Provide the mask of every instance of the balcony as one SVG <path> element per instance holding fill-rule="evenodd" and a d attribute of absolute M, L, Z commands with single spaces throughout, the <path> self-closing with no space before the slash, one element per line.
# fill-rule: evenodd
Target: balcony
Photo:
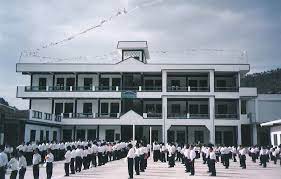
<path fill-rule="evenodd" d="M 178 113 L 170 113 L 167 115 L 168 119 L 209 119 L 209 114 L 190 114 L 186 113 L 188 114 Z"/>
<path fill-rule="evenodd" d="M 60 115 L 58 115 L 66 119 L 118 119 L 125 113 L 64 113 Z M 162 113 L 143 113 L 143 118 L 146 119 L 161 119 L 162 117 Z"/>
<path fill-rule="evenodd" d="M 187 86 L 189 87 L 172 86 L 168 86 L 167 89 L 168 92 L 208 92 L 210 91 L 209 87 L 193 87 Z"/>
<path fill-rule="evenodd" d="M 238 116 L 238 114 L 215 114 L 215 118 L 218 119 L 235 119 L 235 120 L 239 119 Z"/>
<path fill-rule="evenodd" d="M 229 86 L 231 87 L 215 87 L 215 92 L 238 92 L 239 91 L 239 87 L 233 86 Z"/>
<path fill-rule="evenodd" d="M 30 110 L 29 113 L 30 113 L 29 118 L 29 120 L 41 122 L 56 123 L 60 123 L 62 118 L 60 115 L 57 115 L 43 112 L 34 110 Z"/>

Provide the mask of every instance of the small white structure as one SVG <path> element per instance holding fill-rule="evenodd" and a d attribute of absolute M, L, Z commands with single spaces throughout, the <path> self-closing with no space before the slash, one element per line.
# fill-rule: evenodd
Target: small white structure
<path fill-rule="evenodd" d="M 276 120 L 264 123 L 261 124 L 262 127 L 269 127 L 270 129 L 270 135 L 271 143 L 273 146 L 277 146 L 281 145 L 281 119 L 277 120 Z"/>

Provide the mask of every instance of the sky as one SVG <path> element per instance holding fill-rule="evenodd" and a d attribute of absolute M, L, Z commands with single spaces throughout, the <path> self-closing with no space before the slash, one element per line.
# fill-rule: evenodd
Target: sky
<path fill-rule="evenodd" d="M 150 50 L 183 51 L 187 49 L 210 49 L 247 50 L 248 62 L 251 66 L 251 73 L 263 71 L 281 67 L 281 50 L 280 46 L 281 38 L 281 1 L 277 0 L 234 0 L 206 0 L 202 1 L 196 0 L 134 0 L 51 0 L 47 1 L 43 0 L 9 0 L 11 1 L 0 1 L 0 97 L 4 97 L 11 105 L 23 109 L 28 109 L 28 100 L 16 99 L 16 86 L 29 85 L 29 77 L 16 72 L 16 64 L 22 51 L 36 49 L 43 45 L 63 39 L 99 23 L 106 18 L 125 8 L 131 13 L 120 16 L 96 29 L 81 35 L 70 41 L 56 46 L 41 50 L 40 55 L 64 58 L 83 56 L 97 56 L 111 53 L 115 48 L 118 40 L 147 40 Z"/>

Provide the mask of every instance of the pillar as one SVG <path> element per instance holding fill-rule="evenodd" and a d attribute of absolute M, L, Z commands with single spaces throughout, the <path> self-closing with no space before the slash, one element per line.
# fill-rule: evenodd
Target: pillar
<path fill-rule="evenodd" d="M 210 86 L 209 84 L 210 88 L 210 92 L 214 92 L 215 90 L 214 91 L 215 87 L 215 77 L 214 70 L 211 70 L 209 74 L 209 80 Z"/>
<path fill-rule="evenodd" d="M 164 69 L 162 72 L 162 92 L 166 92 L 167 90 L 167 73 Z"/>
<path fill-rule="evenodd" d="M 167 117 L 167 97 L 163 96 L 165 97 L 162 97 L 162 117 L 163 121 L 162 130 L 162 139 L 163 143 L 165 143 L 166 145 L 167 141 L 167 132 L 168 128 L 167 130 L 166 125 L 167 119 L 166 121 Z"/>
<path fill-rule="evenodd" d="M 237 126 L 237 144 L 240 145 L 242 144 L 241 131 L 241 124 L 240 124 L 238 125 Z"/>
<path fill-rule="evenodd" d="M 252 143 L 253 145 L 257 145 L 257 126 L 258 125 L 254 124 L 252 126 Z"/>
<path fill-rule="evenodd" d="M 131 140 L 135 141 L 135 125 L 133 123 L 133 139 Z"/>
<path fill-rule="evenodd" d="M 215 97 L 210 97 L 209 100 L 209 110 L 210 120 L 210 124 L 208 128 L 209 130 L 210 135 L 209 138 L 210 141 L 209 142 L 213 144 L 215 144 Z"/>
<path fill-rule="evenodd" d="M 149 129 L 149 136 L 150 146 L 152 146 L 152 126 L 150 126 Z"/>

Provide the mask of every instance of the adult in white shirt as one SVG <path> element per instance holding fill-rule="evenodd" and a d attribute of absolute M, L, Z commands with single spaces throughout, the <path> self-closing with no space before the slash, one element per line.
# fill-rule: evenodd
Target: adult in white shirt
<path fill-rule="evenodd" d="M 75 145 L 72 145 L 71 158 L 70 166 L 71 174 L 75 174 L 75 164 L 76 154 Z"/>
<path fill-rule="evenodd" d="M 47 152 L 47 154 L 45 158 L 46 162 L 46 169 L 47 179 L 51 179 L 53 171 L 53 166 L 54 156 L 51 152 L 51 149 L 48 149 Z"/>
<path fill-rule="evenodd" d="M 216 155 L 212 147 L 209 148 L 210 157 L 208 158 L 210 158 L 209 162 L 210 168 L 210 172 L 211 172 L 210 176 L 216 176 L 216 170 L 215 166 L 216 160 Z"/>
<path fill-rule="evenodd" d="M 40 156 L 38 148 L 36 148 L 34 152 L 32 161 L 33 167 L 33 175 L 34 179 L 39 179 L 39 165 L 41 161 L 41 156 Z"/>
<path fill-rule="evenodd" d="M 10 179 L 16 179 L 17 177 L 18 170 L 19 164 L 17 159 L 15 158 L 14 153 L 11 153 L 11 158 L 9 162 L 8 161 L 8 166 L 11 170 Z"/>
<path fill-rule="evenodd" d="M 128 146 L 127 146 L 129 150 L 127 156 L 128 166 L 128 170 L 129 178 L 132 179 L 133 177 L 133 168 L 135 155 L 135 151 L 132 145 L 133 144 L 128 144 Z"/>
<path fill-rule="evenodd" d="M 262 149 L 260 151 L 260 156 L 261 166 L 262 164 L 265 169 L 267 165 L 267 159 L 268 153 L 267 155 L 268 152 L 266 148 L 267 147 L 262 147 Z"/>
<path fill-rule="evenodd" d="M 246 148 L 241 146 L 239 151 L 240 157 L 240 162 L 242 169 L 246 169 L 246 157 L 247 149 Z"/>
<path fill-rule="evenodd" d="M 186 144 L 185 148 L 183 153 L 185 161 L 185 166 L 186 168 L 185 172 L 188 172 L 186 173 L 190 172 L 190 149 L 188 148 L 190 148 L 189 144 Z"/>
<path fill-rule="evenodd" d="M 194 163 L 196 157 L 196 153 L 193 145 L 191 145 L 190 148 L 190 156 L 189 154 L 191 163 L 190 166 L 190 170 L 191 174 L 189 175 L 193 176 L 195 174 L 195 170 Z"/>
<path fill-rule="evenodd" d="M 64 164 L 65 176 L 69 176 L 69 168 L 72 156 L 71 155 L 71 147 L 69 146 L 67 146 L 67 150 L 64 156 L 65 160 Z"/>
<path fill-rule="evenodd" d="M 135 164 L 135 169 L 136 175 L 140 175 L 140 150 L 141 150 L 138 142 L 135 147 L 135 156 L 134 160 Z"/>
<path fill-rule="evenodd" d="M 26 159 L 23 154 L 23 151 L 19 151 L 19 179 L 24 179 L 24 178 L 26 171 L 27 164 Z"/>

